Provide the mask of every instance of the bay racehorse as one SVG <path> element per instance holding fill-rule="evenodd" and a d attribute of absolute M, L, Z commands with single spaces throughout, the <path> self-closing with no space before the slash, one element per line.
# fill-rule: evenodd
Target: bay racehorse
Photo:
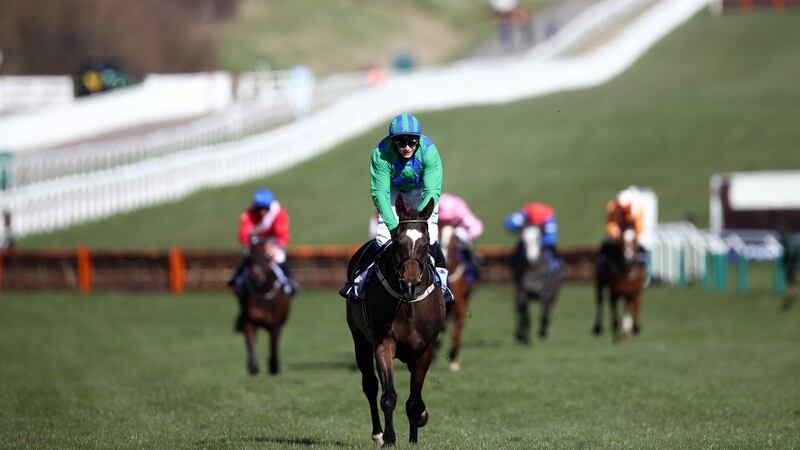
<path fill-rule="evenodd" d="M 626 314 L 632 318 L 632 332 L 637 335 L 640 331 L 640 324 L 639 317 L 641 296 L 646 276 L 646 269 L 645 264 L 642 260 L 634 223 L 626 223 L 621 227 L 621 231 L 617 239 L 605 241 L 596 255 L 595 266 L 596 318 L 593 330 L 594 334 L 598 335 L 602 333 L 602 322 L 603 292 L 608 289 L 613 342 L 617 342 L 623 336 L 620 325 L 620 317 L 617 304 L 620 297 L 625 299 L 624 309 Z"/>
<path fill-rule="evenodd" d="M 453 325 L 451 337 L 451 349 L 449 353 L 449 368 L 453 371 L 459 371 L 461 366 L 459 357 L 461 348 L 461 339 L 467 316 L 469 304 L 475 284 L 474 274 L 471 273 L 462 250 L 471 243 L 461 241 L 456 233 L 454 224 L 440 220 L 439 224 L 440 236 L 440 244 L 446 261 L 449 274 L 449 286 L 456 300 L 447 310 L 447 317 L 452 319 Z"/>
<path fill-rule="evenodd" d="M 561 275 L 563 264 L 552 251 L 546 249 L 542 244 L 542 229 L 536 225 L 529 225 L 521 230 L 520 239 L 511 258 L 511 265 L 515 290 L 514 301 L 517 320 L 515 334 L 515 339 L 520 343 L 526 345 L 530 344 L 530 329 L 529 304 L 532 298 L 540 303 L 540 322 L 538 336 L 542 338 L 546 337 L 550 322 L 550 316 L 562 284 Z"/>
<path fill-rule="evenodd" d="M 269 373 L 274 375 L 279 372 L 278 346 L 281 330 L 289 315 L 291 302 L 286 284 L 288 281 L 275 261 L 271 258 L 267 245 L 263 240 L 254 239 L 250 244 L 248 262 L 244 272 L 237 281 L 236 292 L 239 301 L 240 311 L 236 324 L 236 330 L 244 334 L 247 353 L 247 372 L 254 376 L 259 371 L 254 354 L 254 349 L 258 327 L 264 327 L 270 334 L 269 359 L 268 358 Z"/>
<path fill-rule="evenodd" d="M 410 394 L 405 406 L 410 428 L 409 442 L 418 442 L 418 428 L 426 425 L 429 416 L 421 395 L 424 381 L 433 357 L 434 345 L 444 324 L 445 306 L 441 288 L 435 282 L 434 269 L 429 257 L 430 244 L 427 221 L 435 206 L 432 199 L 420 213 L 415 210 L 406 211 L 402 195 L 398 195 L 395 206 L 399 219 L 399 225 L 393 232 L 393 239 L 378 256 L 374 272 L 365 284 L 365 301 L 347 301 L 347 322 L 353 338 L 357 365 L 362 375 L 362 388 L 370 406 L 373 441 L 392 447 L 396 442 L 393 414 L 398 399 L 394 384 L 394 358 L 407 364 L 410 374 Z M 380 405 L 384 414 L 385 428 L 382 429 L 377 405 L 378 381 L 383 389 Z M 347 276 L 351 279 L 360 259 L 360 250 L 351 258 Z"/>

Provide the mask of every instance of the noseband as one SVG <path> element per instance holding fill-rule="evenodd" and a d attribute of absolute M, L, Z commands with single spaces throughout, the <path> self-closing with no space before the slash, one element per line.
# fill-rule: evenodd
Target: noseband
<path fill-rule="evenodd" d="M 435 283 L 431 283 L 422 293 L 414 298 L 408 298 L 398 292 L 390 286 L 379 267 L 376 273 L 384 288 L 388 292 L 394 297 L 404 303 L 413 303 L 418 302 L 424 299 L 432 292 L 435 287 Z M 420 268 L 423 275 L 428 268 L 428 264 L 421 261 L 417 258 L 413 257 L 409 257 L 402 260 L 398 266 L 392 266 L 397 280 L 402 280 L 402 269 L 406 262 L 411 260 L 416 261 Z M 405 220 L 401 220 L 398 224 L 409 223 L 423 223 L 427 224 L 428 220 L 418 219 L 409 219 Z"/>

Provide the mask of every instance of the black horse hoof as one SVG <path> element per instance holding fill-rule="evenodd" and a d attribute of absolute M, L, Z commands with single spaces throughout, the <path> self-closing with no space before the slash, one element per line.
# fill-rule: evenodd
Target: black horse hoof
<path fill-rule="evenodd" d="M 639 335 L 641 331 L 641 328 L 639 324 L 634 323 L 632 329 L 633 334 L 635 335 Z"/>
<path fill-rule="evenodd" d="M 547 337 L 547 330 L 542 329 L 542 330 L 539 331 L 538 336 L 543 339 Z"/>
<path fill-rule="evenodd" d="M 277 375 L 279 372 L 279 366 L 277 362 L 275 361 L 270 361 L 269 366 L 269 374 L 272 375 Z"/>
<path fill-rule="evenodd" d="M 258 374 L 259 370 L 257 366 L 249 366 L 248 369 L 248 374 L 252 376 L 254 376 Z"/>
<path fill-rule="evenodd" d="M 602 333 L 602 326 L 598 324 L 594 326 L 592 330 L 593 335 L 598 336 Z"/>

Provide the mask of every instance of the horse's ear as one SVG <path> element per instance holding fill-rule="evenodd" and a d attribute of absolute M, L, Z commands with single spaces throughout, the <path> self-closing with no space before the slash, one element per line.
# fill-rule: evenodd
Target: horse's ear
<path fill-rule="evenodd" d="M 399 218 L 400 217 L 405 217 L 406 215 L 406 207 L 402 195 L 398 195 L 396 199 L 395 206 L 396 212 Z"/>
<path fill-rule="evenodd" d="M 430 217 L 434 209 L 435 205 L 434 199 L 432 198 L 431 198 L 428 203 L 425 207 L 420 213 L 421 217 L 419 218 L 426 220 Z"/>

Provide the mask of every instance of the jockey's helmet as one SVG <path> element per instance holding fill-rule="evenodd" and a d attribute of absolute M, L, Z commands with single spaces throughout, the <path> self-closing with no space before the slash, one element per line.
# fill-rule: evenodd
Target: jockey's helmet
<path fill-rule="evenodd" d="M 274 199 L 273 193 L 268 189 L 263 188 L 256 191 L 253 196 L 252 207 L 258 209 L 269 209 Z"/>
<path fill-rule="evenodd" d="M 395 117 L 394 117 L 389 126 L 389 133 L 388 137 L 392 137 L 402 135 L 420 136 L 422 133 L 421 125 L 417 118 L 410 114 L 401 114 Z"/>

